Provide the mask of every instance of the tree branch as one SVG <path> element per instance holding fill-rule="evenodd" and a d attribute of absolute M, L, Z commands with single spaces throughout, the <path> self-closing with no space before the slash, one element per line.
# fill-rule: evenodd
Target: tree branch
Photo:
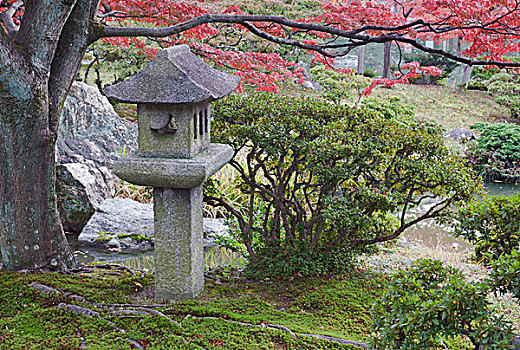
<path fill-rule="evenodd" d="M 393 41 L 410 45 L 424 52 L 442 55 L 452 60 L 472 66 L 480 65 L 484 66 L 495 65 L 501 67 L 520 67 L 520 63 L 503 62 L 494 60 L 484 61 L 476 60 L 455 55 L 444 50 L 427 47 L 416 40 L 397 33 L 409 29 L 423 29 L 433 33 L 445 33 L 451 31 L 467 29 L 481 29 L 496 33 L 496 28 L 488 28 L 481 25 L 444 27 L 439 29 L 435 27 L 436 23 L 428 23 L 421 19 L 397 26 L 386 26 L 368 25 L 352 30 L 344 30 L 334 26 L 289 20 L 283 17 L 266 15 L 232 15 L 208 14 L 168 27 L 159 28 L 137 27 L 128 27 L 100 26 L 96 33 L 95 40 L 105 37 L 131 37 L 135 36 L 156 37 L 163 37 L 178 34 L 201 25 L 213 23 L 220 23 L 239 24 L 256 35 L 262 38 L 278 44 L 294 46 L 304 49 L 316 51 L 327 57 L 336 57 L 344 55 L 349 52 L 352 48 L 366 45 L 370 43 L 383 43 Z M 342 45 L 334 44 L 310 44 L 306 42 L 288 37 L 278 36 L 268 33 L 251 23 L 269 23 L 310 32 L 320 32 L 348 39 L 352 39 Z M 368 31 L 391 32 L 377 36 L 361 34 Z M 343 52 L 329 51 L 331 48 L 347 48 Z M 516 31 L 512 31 L 506 34 L 520 37 Z"/>
<path fill-rule="evenodd" d="M 85 0 L 77 0 L 75 5 L 63 28 L 62 34 L 59 39 L 55 53 L 51 65 L 51 72 L 49 82 L 49 95 L 50 99 L 49 114 L 49 119 L 50 130 L 52 134 L 56 134 L 61 108 L 81 63 L 82 58 L 91 42 L 89 36 L 91 33 L 93 21 L 98 9 L 99 1 Z"/>

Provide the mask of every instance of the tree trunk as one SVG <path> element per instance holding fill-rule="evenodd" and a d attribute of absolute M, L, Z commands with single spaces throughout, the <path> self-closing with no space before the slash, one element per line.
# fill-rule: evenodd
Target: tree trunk
<path fill-rule="evenodd" d="M 463 74 L 460 86 L 461 89 L 464 88 L 466 89 L 470 79 L 473 67 L 465 64 L 462 65 L 463 70 Z M 462 56 L 462 43 L 461 38 L 460 36 L 456 38 L 456 51 L 458 56 Z"/>
<path fill-rule="evenodd" d="M 391 48 L 392 42 L 390 41 L 384 43 L 384 55 L 383 70 L 382 77 L 388 79 L 390 78 L 391 54 Z"/>
<path fill-rule="evenodd" d="M 470 79 L 473 68 L 473 66 L 465 65 L 463 65 L 463 74 L 461 84 L 461 88 L 467 89 L 468 84 Z"/>
<path fill-rule="evenodd" d="M 64 44 L 60 39 L 64 25 L 69 21 L 79 21 L 74 16 L 70 17 L 74 5 L 87 8 L 96 7 L 99 2 L 90 0 L 34 0 L 26 2 L 25 11 L 19 31 L 9 37 L 0 29 L 0 126 L 0 251 L 3 268 L 8 270 L 41 269 L 57 270 L 74 267 L 77 263 L 66 240 L 58 213 L 55 189 L 55 147 L 58 124 L 57 120 L 70 85 L 64 82 L 71 81 L 81 57 L 74 59 L 75 68 L 58 70 L 59 65 L 53 64 L 58 43 Z M 51 66 L 55 66 L 52 80 L 61 82 L 50 87 Z M 66 42 L 69 52 L 79 54 L 75 47 Z M 67 32 L 65 36 L 76 39 L 75 33 Z M 89 32 L 84 30 L 79 34 L 86 38 Z M 85 16 L 84 23 L 94 18 Z"/>
<path fill-rule="evenodd" d="M 0 88 L 0 148 L 0 246 L 3 268 L 9 270 L 32 269 L 63 269 L 75 266 L 76 262 L 67 242 L 61 225 L 57 209 L 55 191 L 55 147 L 54 130 L 49 129 L 48 99 L 46 89 L 47 81 L 37 81 L 29 86 L 18 86 L 29 90 L 23 89 L 17 90 Z M 5 74 L 0 74 L 0 79 L 6 79 Z"/>
<path fill-rule="evenodd" d="M 360 46 L 358 52 L 357 73 L 359 75 L 363 75 L 364 73 L 364 68 L 365 50 L 365 46 Z"/>

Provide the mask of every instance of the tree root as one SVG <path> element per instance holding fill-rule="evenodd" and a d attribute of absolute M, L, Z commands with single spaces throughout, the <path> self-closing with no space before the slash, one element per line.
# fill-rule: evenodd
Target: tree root
<path fill-rule="evenodd" d="M 159 311 L 153 309 L 149 309 L 141 307 L 139 308 L 135 308 L 132 310 L 144 312 L 149 314 L 157 316 L 165 319 L 169 321 L 182 329 L 184 329 L 181 324 L 174 320 L 169 317 L 163 313 Z M 133 311 L 131 310 L 126 310 L 129 311 Z"/>
<path fill-rule="evenodd" d="M 126 331 L 118 326 L 114 323 L 100 316 L 99 312 L 86 308 L 75 305 L 63 303 L 60 303 L 57 307 L 58 310 L 64 310 L 82 315 L 88 317 L 95 317 L 105 322 L 114 328 L 118 331 L 122 333 L 126 333 Z M 128 342 L 132 344 L 136 349 L 144 349 L 144 347 L 138 342 L 134 340 L 129 338 L 125 338 Z M 84 339 L 81 335 L 78 330 L 79 335 L 82 342 L 80 348 L 86 348 L 86 344 Z"/>
<path fill-rule="evenodd" d="M 129 273 L 133 276 L 137 276 L 136 272 L 140 273 L 142 277 L 147 271 L 137 269 L 133 269 L 129 267 L 121 265 L 111 264 L 96 264 L 94 265 L 82 266 L 77 268 L 61 271 L 65 274 L 71 274 L 92 273 L 95 268 L 99 269 L 118 270 L 125 271 Z"/>
<path fill-rule="evenodd" d="M 218 317 L 210 316 L 194 316 L 189 314 L 185 316 L 185 318 L 204 319 L 221 320 L 230 323 L 242 325 L 242 326 L 259 327 L 263 329 L 268 328 L 281 330 L 291 335 L 293 338 L 298 339 L 298 336 L 312 337 L 316 338 L 330 341 L 338 343 L 343 344 L 353 345 L 361 348 L 367 350 L 376 350 L 370 348 L 367 344 L 359 342 L 354 341 L 322 335 L 315 334 L 295 333 L 285 326 L 281 325 L 267 323 L 255 324 L 227 319 Z"/>
<path fill-rule="evenodd" d="M 86 301 L 89 303 L 102 308 L 124 308 L 128 307 L 133 308 L 145 308 L 149 309 L 167 307 L 167 306 L 171 306 L 171 304 L 148 304 L 150 305 L 144 304 L 119 304 L 99 303 L 95 303 Z"/>
<path fill-rule="evenodd" d="M 367 344 L 359 342 L 338 338 L 323 335 L 313 334 L 308 334 L 300 333 L 300 335 L 310 337 L 332 341 L 332 342 L 336 342 L 342 344 L 347 344 L 356 346 L 362 348 L 366 350 L 376 350 L 371 348 L 367 345 Z"/>

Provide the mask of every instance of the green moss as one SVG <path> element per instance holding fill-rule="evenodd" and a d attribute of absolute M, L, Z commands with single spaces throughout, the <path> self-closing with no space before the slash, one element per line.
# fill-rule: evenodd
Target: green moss
<path fill-rule="evenodd" d="M 120 233 L 116 236 L 120 239 L 131 238 L 133 242 L 134 241 L 139 243 L 144 241 L 151 242 L 153 237 L 148 237 L 144 235 L 136 233 Z"/>
<path fill-rule="evenodd" d="M 387 282 L 384 276 L 357 274 L 335 278 L 286 281 L 272 281 L 255 282 L 239 280 L 233 284 L 216 285 L 208 282 L 205 290 L 199 299 L 181 302 L 159 309 L 171 318 L 182 323 L 183 330 L 162 318 L 152 315 L 141 318 L 121 318 L 108 313 L 106 309 L 92 304 L 79 302 L 64 294 L 37 292 L 29 286 L 35 282 L 58 288 L 63 292 L 84 296 L 87 300 L 98 303 L 136 303 L 157 302 L 143 297 L 145 291 L 153 289 L 153 275 L 131 276 L 127 271 L 94 269 L 93 273 L 66 275 L 51 273 L 25 274 L 0 271 L 0 349 L 77 349 L 81 344 L 83 338 L 89 349 L 131 349 L 131 344 L 127 339 L 137 341 L 149 349 L 359 349 L 353 346 L 302 336 L 294 339 L 285 331 L 257 326 L 246 326 L 225 321 L 234 320 L 258 325 L 269 323 L 285 326 L 297 333 L 312 333 L 353 340 L 365 341 L 370 320 L 369 308 Z M 91 318 L 55 308 L 60 303 L 74 304 L 93 309 L 125 331 L 121 333 L 100 318 Z M 217 319 L 185 317 L 189 314 L 202 317 L 213 316 Z"/>
<path fill-rule="evenodd" d="M 94 240 L 95 242 L 102 243 L 110 241 L 114 235 L 114 233 L 112 232 L 105 231 L 101 231 L 97 233 L 100 234 Z"/>

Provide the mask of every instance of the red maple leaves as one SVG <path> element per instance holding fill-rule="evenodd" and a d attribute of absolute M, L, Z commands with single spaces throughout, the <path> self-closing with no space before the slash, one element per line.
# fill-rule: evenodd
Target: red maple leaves
<path fill-rule="evenodd" d="M 264 34 L 273 38 L 293 39 L 298 42 L 322 48 L 321 52 L 309 51 L 313 56 L 311 64 L 333 64 L 333 59 L 325 57 L 322 53 L 335 55 L 342 45 L 333 46 L 337 42 L 350 40 L 351 48 L 364 43 L 369 37 L 376 41 L 383 37 L 395 39 L 400 45 L 431 40 L 437 42 L 456 37 L 462 42 L 462 55 L 471 58 L 479 57 L 490 60 L 505 61 L 505 55 L 520 51 L 520 0 L 435 0 L 369 1 L 352 0 L 347 3 L 334 0 L 323 0 L 322 13 L 311 18 L 302 18 L 295 22 L 309 24 L 307 29 L 266 21 L 248 22 Z M 206 23 L 185 31 L 166 40 L 161 40 L 151 49 L 143 39 L 107 39 L 115 45 L 134 45 L 143 50 L 147 56 L 153 56 L 160 47 L 184 43 L 190 45 L 194 51 L 215 65 L 232 69 L 243 78 L 242 84 L 254 84 L 259 90 L 278 91 L 277 82 L 293 79 L 301 81 L 304 71 L 295 63 L 278 53 L 279 45 L 263 44 L 239 23 L 218 24 Z M 103 20 L 112 25 L 118 24 L 160 27 L 173 26 L 204 15 L 213 14 L 244 15 L 248 13 L 248 7 L 238 2 L 225 7 L 220 1 L 191 0 L 181 1 L 107 0 L 101 11 L 107 15 Z M 377 85 L 389 86 L 420 75 L 441 75 L 440 71 L 434 67 L 420 67 L 416 62 L 405 65 L 395 80 L 379 79 L 365 90 L 367 95 Z M 348 40 L 314 28 L 313 23 L 349 32 L 353 35 Z"/>

